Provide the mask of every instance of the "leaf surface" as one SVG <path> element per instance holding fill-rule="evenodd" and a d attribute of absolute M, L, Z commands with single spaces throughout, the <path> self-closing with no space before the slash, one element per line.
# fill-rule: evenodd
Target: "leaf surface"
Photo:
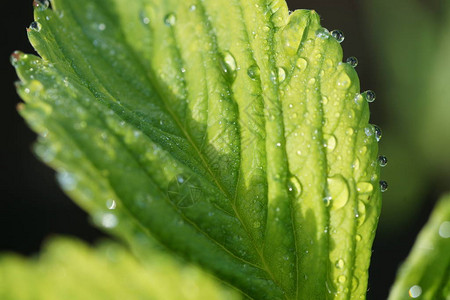
<path fill-rule="evenodd" d="M 105 242 L 93 249 L 78 241 L 62 238 L 57 238 L 47 245 L 38 258 L 27 259 L 11 254 L 1 254 L 0 259 L 0 297 L 4 300 L 29 300 L 34 299 L 57 300 L 63 299 L 67 300 L 78 299 L 94 300 L 105 299 L 117 300 L 126 299 L 167 299 L 174 300 L 181 299 L 185 300 L 206 299 L 240 299 L 238 294 L 226 289 L 200 270 L 191 266 L 183 266 L 168 256 L 153 250 L 151 260 L 142 265 L 126 250 L 117 244 L 110 242 Z"/>
<path fill-rule="evenodd" d="M 390 300 L 410 299 L 412 298 L 423 299 L 449 299 L 450 295 L 450 195 L 443 196 L 434 209 L 430 218 L 419 234 L 412 250 L 408 257 L 399 270 L 396 280 L 391 290 L 389 297 Z"/>
<path fill-rule="evenodd" d="M 346 299 L 365 296 L 370 252 L 380 208 L 379 167 L 376 160 L 379 130 L 368 123 L 369 111 L 365 94 L 360 94 L 358 77 L 352 65 L 342 62 L 342 47 L 320 24 L 316 11 L 302 10 L 289 13 L 285 1 L 124 1 L 120 0 L 74 1 L 55 0 L 50 10 L 38 5 L 35 12 L 36 22 L 29 29 L 30 40 L 41 58 L 16 52 L 12 58 L 21 80 L 18 90 L 25 103 L 19 110 L 33 129 L 41 135 L 35 150 L 43 160 L 57 170 L 63 189 L 91 214 L 96 222 L 141 250 L 146 243 L 156 243 L 203 267 L 254 299 Z"/>

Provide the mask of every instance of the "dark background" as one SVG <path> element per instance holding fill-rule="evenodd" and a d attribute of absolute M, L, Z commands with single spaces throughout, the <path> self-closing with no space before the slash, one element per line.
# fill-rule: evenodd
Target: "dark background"
<path fill-rule="evenodd" d="M 1 130 L 3 134 L 1 149 L 1 176 L 0 184 L 2 199 L 0 203 L 0 252 L 11 251 L 27 255 L 37 254 L 44 241 L 53 235 L 69 235 L 76 236 L 91 243 L 105 235 L 91 225 L 87 215 L 62 193 L 56 183 L 53 171 L 37 160 L 32 151 L 32 146 L 35 136 L 16 112 L 16 106 L 20 101 L 15 91 L 13 82 L 18 79 L 8 57 L 15 49 L 32 54 L 33 50 L 26 37 L 26 27 L 32 22 L 32 0 L 26 1 L 7 1 L 2 4 L 3 8 L 1 27 L 2 42 L 0 59 L 2 76 L 1 87 Z M 371 37 L 364 30 L 364 14 L 360 1 L 352 0 L 295 1 L 288 1 L 290 9 L 305 8 L 315 9 L 322 18 L 322 25 L 330 29 L 340 29 L 344 31 L 346 38 L 343 44 L 345 57 L 356 56 L 360 60 L 357 69 L 360 77 L 362 90 L 371 89 L 376 90 L 380 84 L 375 71 L 377 64 L 373 48 L 368 42 Z M 398 232 L 378 232 L 373 249 L 373 258 L 371 263 L 368 299 L 386 299 L 390 287 L 394 279 L 398 266 L 406 257 L 418 232 L 426 221 L 440 191 L 430 187 L 427 199 L 420 207 L 420 212 L 407 227 L 407 231 Z M 374 105 L 370 108 L 372 113 L 371 122 L 382 126 L 384 113 L 381 105 Z M 383 214 L 379 221 L 383 222 Z"/>

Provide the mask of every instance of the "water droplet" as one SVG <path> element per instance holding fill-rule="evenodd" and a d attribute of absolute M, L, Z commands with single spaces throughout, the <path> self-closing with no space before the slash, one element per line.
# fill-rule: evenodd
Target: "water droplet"
<path fill-rule="evenodd" d="M 378 163 L 381 167 L 385 167 L 387 165 L 388 161 L 387 157 L 385 156 L 380 155 L 378 158 Z"/>
<path fill-rule="evenodd" d="M 275 71 L 271 71 L 269 77 L 270 75 L 270 81 L 275 84 L 277 83 L 277 73 Z"/>
<path fill-rule="evenodd" d="M 117 218 L 114 214 L 110 213 L 106 213 L 102 215 L 100 221 L 101 225 L 105 227 L 106 228 L 112 228 L 116 227 L 118 223 L 118 219 Z"/>
<path fill-rule="evenodd" d="M 308 84 L 310 85 L 314 85 L 316 81 L 316 79 L 315 78 L 311 78 L 310 80 L 309 78 Z"/>
<path fill-rule="evenodd" d="M 302 186 L 300 180 L 295 176 L 291 176 L 288 183 L 288 191 L 294 195 L 298 198 L 301 195 L 302 191 Z"/>
<path fill-rule="evenodd" d="M 104 23 L 100 23 L 98 26 L 98 28 L 100 31 L 104 31 L 106 29 L 106 25 Z"/>
<path fill-rule="evenodd" d="M 361 201 L 359 201 L 358 204 L 358 209 L 356 214 L 355 215 L 356 219 L 357 217 L 357 222 L 358 226 L 360 226 L 364 223 L 366 215 L 366 205 Z"/>
<path fill-rule="evenodd" d="M 357 240 L 355 241 L 359 241 L 358 242 L 362 240 L 362 239 L 361 235 L 357 234 L 355 238 Z"/>
<path fill-rule="evenodd" d="M 376 96 L 375 92 L 371 90 L 368 90 L 364 92 L 363 95 L 366 100 L 366 101 L 370 103 L 375 101 L 376 97 Z"/>
<path fill-rule="evenodd" d="M 450 238 L 450 221 L 445 221 L 440 225 L 439 230 L 439 235 L 443 238 Z"/>
<path fill-rule="evenodd" d="M 327 29 L 322 27 L 317 30 L 315 34 L 316 34 L 316 37 L 323 39 L 328 39 L 330 37 L 330 33 Z"/>
<path fill-rule="evenodd" d="M 338 87 L 338 88 L 342 89 L 346 89 L 350 87 L 351 83 L 351 79 L 350 78 L 347 74 L 348 73 L 342 72 L 339 76 L 336 82 Z"/>
<path fill-rule="evenodd" d="M 367 127 L 366 128 L 365 126 L 364 131 L 367 137 L 368 135 L 368 137 L 372 136 L 374 131 L 373 127 L 369 126 Z"/>
<path fill-rule="evenodd" d="M 408 291 L 410 297 L 413 298 L 418 298 L 422 293 L 422 288 L 418 285 L 414 285 L 409 289 L 409 293 Z"/>
<path fill-rule="evenodd" d="M 306 59 L 302 57 L 301 57 L 297 59 L 296 63 L 297 69 L 298 67 L 300 71 L 304 71 L 307 67 L 308 63 Z"/>
<path fill-rule="evenodd" d="M 367 182 L 358 182 L 357 185 L 357 189 L 358 193 L 363 194 L 368 194 L 372 192 L 373 190 L 373 185 L 371 183 Z"/>
<path fill-rule="evenodd" d="M 175 14 L 171 13 L 167 14 L 164 18 L 164 23 L 168 26 L 174 26 L 176 23 L 176 18 Z"/>
<path fill-rule="evenodd" d="M 386 181 L 379 181 L 380 188 L 381 192 L 383 192 L 387 191 L 388 187 L 388 185 Z"/>
<path fill-rule="evenodd" d="M 141 11 L 140 14 L 140 18 L 142 22 L 144 25 L 148 25 L 150 23 L 150 19 L 146 13 L 145 11 Z"/>
<path fill-rule="evenodd" d="M 30 25 L 30 29 L 31 29 L 38 32 L 41 30 L 41 24 L 39 22 L 33 21 Z"/>
<path fill-rule="evenodd" d="M 260 228 L 261 225 L 259 221 L 257 221 L 253 223 L 253 228 Z"/>
<path fill-rule="evenodd" d="M 33 2 L 33 6 L 38 9 L 40 10 L 44 10 L 48 8 L 50 4 L 51 3 L 47 0 L 34 0 Z"/>
<path fill-rule="evenodd" d="M 257 65 L 253 65 L 249 67 L 247 71 L 248 76 L 253 80 L 255 80 L 259 77 L 260 73 L 260 70 L 258 66 Z"/>
<path fill-rule="evenodd" d="M 332 201 L 332 208 L 334 209 L 338 209 L 343 207 L 348 202 L 349 198 L 349 190 L 348 185 L 346 181 L 342 175 L 335 175 L 327 179 L 329 196 L 331 197 Z"/>
<path fill-rule="evenodd" d="M 22 57 L 23 53 L 19 51 L 18 52 L 17 50 L 13 52 L 10 57 L 10 61 L 13 66 L 17 66 L 18 63 L 20 58 Z"/>
<path fill-rule="evenodd" d="M 108 199 L 106 202 L 106 207 L 111 210 L 114 210 L 115 209 L 117 205 L 115 200 L 112 199 Z"/>
<path fill-rule="evenodd" d="M 337 144 L 337 140 L 335 136 L 333 135 L 328 136 L 330 137 L 324 137 L 327 139 L 326 144 L 327 150 L 331 152 L 335 149 Z"/>
<path fill-rule="evenodd" d="M 351 166 L 353 169 L 358 170 L 360 166 L 360 160 L 357 158 L 355 158 L 355 159 Z"/>
<path fill-rule="evenodd" d="M 354 99 L 354 100 L 356 104 L 361 104 L 364 98 L 361 94 L 357 93 Z"/>
<path fill-rule="evenodd" d="M 280 83 L 284 81 L 286 77 L 286 72 L 284 68 L 283 67 L 279 67 L 278 70 L 278 79 Z"/>
<path fill-rule="evenodd" d="M 74 190 L 77 184 L 77 180 L 74 174 L 65 171 L 57 173 L 57 179 L 63 190 L 67 191 L 71 191 Z"/>
<path fill-rule="evenodd" d="M 223 59 L 222 57 L 221 64 L 223 73 L 225 76 L 229 81 L 233 81 L 236 77 L 236 73 L 237 65 L 235 59 L 231 53 L 227 51 L 226 50 L 223 54 Z"/>
<path fill-rule="evenodd" d="M 343 259 L 339 259 L 335 264 L 336 268 L 341 269 L 345 266 L 345 263 Z"/>
<path fill-rule="evenodd" d="M 332 31 L 331 32 L 331 36 L 336 39 L 336 40 L 338 43 L 342 43 L 343 42 L 345 38 L 344 33 L 340 30 L 334 30 Z"/>
<path fill-rule="evenodd" d="M 29 93 L 31 93 L 35 94 L 41 92 L 44 88 L 41 82 L 37 80 L 33 80 L 28 84 Z"/>
<path fill-rule="evenodd" d="M 352 56 L 350 57 L 348 57 L 346 61 L 346 63 L 348 63 L 350 65 L 354 68 L 358 65 L 358 59 L 356 57 Z"/>
<path fill-rule="evenodd" d="M 346 276 L 344 275 L 340 275 L 338 278 L 338 282 L 341 283 L 345 283 L 346 279 Z"/>
<path fill-rule="evenodd" d="M 355 292 L 357 289 L 359 285 L 359 280 L 355 277 L 357 276 L 353 276 L 352 281 L 352 292 Z"/>
<path fill-rule="evenodd" d="M 332 200 L 331 196 L 327 196 L 323 198 L 323 201 L 326 207 L 330 206 Z"/>
<path fill-rule="evenodd" d="M 193 6 L 192 4 L 189 8 L 189 11 L 195 11 L 197 7 L 196 6 L 194 3 Z"/>
<path fill-rule="evenodd" d="M 350 127 L 348 129 L 347 127 L 346 133 L 345 131 L 346 135 L 350 136 L 353 135 L 354 131 L 354 129 Z"/>
<path fill-rule="evenodd" d="M 378 142 L 379 142 L 382 136 L 382 132 L 381 130 L 378 126 L 374 125 L 373 125 L 375 133 L 375 137 L 377 141 Z"/>

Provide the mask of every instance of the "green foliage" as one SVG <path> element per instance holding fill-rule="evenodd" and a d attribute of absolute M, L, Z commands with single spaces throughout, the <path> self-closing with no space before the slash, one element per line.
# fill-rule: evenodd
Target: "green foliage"
<path fill-rule="evenodd" d="M 94 250 L 77 241 L 59 238 L 51 242 L 41 253 L 39 259 L 28 260 L 14 255 L 5 255 L 0 258 L 0 299 L 5 300 L 23 300 L 34 299 L 57 300 L 85 299 L 89 300 L 108 299 L 112 300 L 135 299 L 166 299 L 170 300 L 189 299 L 240 299 L 237 294 L 222 287 L 196 267 L 182 265 L 168 256 L 152 250 L 152 261 L 141 264 L 127 251 L 117 244 L 110 242 L 104 242 Z"/>
<path fill-rule="evenodd" d="M 428 222 L 422 230 L 407 260 L 400 268 L 395 284 L 392 288 L 389 300 L 396 300 L 416 298 L 423 299 L 450 299 L 450 198 L 450 194 L 442 198 L 434 210 Z"/>
<path fill-rule="evenodd" d="M 381 133 L 369 123 L 368 94 L 361 94 L 357 74 L 350 64 L 342 63 L 342 50 L 337 40 L 321 26 L 316 11 L 300 10 L 289 14 L 284 1 L 235 1 L 223 0 L 190 2 L 175 0 L 144 1 L 98 0 L 65 1 L 55 0 L 49 10 L 38 1 L 34 21 L 29 30 L 29 39 L 41 57 L 17 52 L 11 57 L 19 76 L 18 92 L 26 103 L 18 108 L 29 124 L 40 135 L 35 152 L 59 173 L 58 178 L 64 191 L 93 216 L 95 222 L 127 243 L 143 262 L 150 258 L 153 245 L 162 246 L 207 270 L 253 299 L 346 299 L 365 298 L 370 254 L 381 203 L 377 157 L 377 142 Z"/>

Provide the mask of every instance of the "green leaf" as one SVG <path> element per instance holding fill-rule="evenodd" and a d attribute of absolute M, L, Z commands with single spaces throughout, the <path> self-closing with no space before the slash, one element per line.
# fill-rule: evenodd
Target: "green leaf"
<path fill-rule="evenodd" d="M 12 59 L 21 80 L 17 90 L 27 104 L 19 107 L 20 112 L 40 137 L 36 149 L 39 156 L 59 172 L 59 180 L 64 190 L 92 215 L 95 222 L 123 239 L 145 258 L 146 245 L 157 243 L 190 261 L 195 262 L 254 299 L 346 299 L 365 296 L 370 253 L 381 204 L 377 155 L 378 129 L 368 124 L 369 112 L 365 94 L 360 94 L 358 77 L 352 66 L 343 62 L 340 43 L 320 26 L 318 13 L 301 9 L 290 14 L 284 1 L 126 1 L 119 0 L 73 1 L 55 0 L 51 10 L 38 7 L 28 37 L 42 58 L 16 52 Z"/>
<path fill-rule="evenodd" d="M 50 242 L 37 259 L 26 259 L 12 254 L 0 256 L 0 299 L 8 300 L 44 299 L 48 300 L 75 299 L 131 299 L 235 299 L 239 299 L 237 294 L 226 289 L 196 267 L 182 265 L 166 255 L 153 251 L 151 260 L 145 264 L 141 264 L 127 251 L 115 243 L 109 242 L 104 242 L 95 249 L 91 249 L 81 242 L 64 238 L 59 238 Z"/>
<path fill-rule="evenodd" d="M 450 195 L 445 195 L 438 203 L 434 209 L 430 218 L 425 226 L 421 231 L 410 254 L 399 270 L 395 283 L 391 290 L 389 298 L 391 300 L 416 298 L 421 299 L 449 299 L 450 295 Z"/>

